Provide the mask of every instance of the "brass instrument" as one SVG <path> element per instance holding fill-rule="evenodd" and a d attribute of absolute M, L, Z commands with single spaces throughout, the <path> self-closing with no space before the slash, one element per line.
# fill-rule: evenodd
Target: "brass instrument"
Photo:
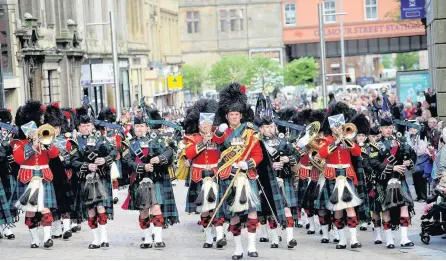
<path fill-rule="evenodd" d="M 316 121 L 311 123 L 306 127 L 305 135 L 300 139 L 299 139 L 298 143 L 305 146 L 309 145 L 314 139 L 318 136 L 320 128 L 320 123 Z"/>
<path fill-rule="evenodd" d="M 45 125 L 40 126 L 37 131 L 38 135 L 38 140 L 41 144 L 45 145 L 49 145 L 52 144 L 55 138 L 55 128 L 52 126 L 48 124 L 43 124 Z"/>
<path fill-rule="evenodd" d="M 309 153 L 308 152 L 310 163 L 320 171 L 323 172 L 325 168 L 326 162 L 326 161 L 319 156 L 319 151 L 325 143 L 325 139 L 323 138 L 316 138 L 309 144 L 310 148 Z M 318 157 L 315 156 L 317 155 Z"/>
<path fill-rule="evenodd" d="M 347 124 L 343 125 L 343 129 L 344 139 L 348 139 L 352 140 L 356 137 L 357 133 L 357 127 L 352 123 L 345 123 Z"/>

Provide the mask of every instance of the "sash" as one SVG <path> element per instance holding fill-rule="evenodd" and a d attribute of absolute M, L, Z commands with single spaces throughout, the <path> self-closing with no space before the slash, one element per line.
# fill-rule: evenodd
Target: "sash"
<path fill-rule="evenodd" d="M 227 148 L 231 147 L 231 140 L 236 137 L 240 137 L 245 129 L 246 127 L 246 123 L 243 123 L 241 126 L 231 132 L 225 140 L 223 144 Z"/>
<path fill-rule="evenodd" d="M 396 145 L 391 148 L 390 152 L 390 156 L 384 160 L 384 164 L 386 164 L 386 165 L 393 162 L 395 160 L 395 156 L 398 151 L 399 147 L 398 142 L 396 142 Z"/>

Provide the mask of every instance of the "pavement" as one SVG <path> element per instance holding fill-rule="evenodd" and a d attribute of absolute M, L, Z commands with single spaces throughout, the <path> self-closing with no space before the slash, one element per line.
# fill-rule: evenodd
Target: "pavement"
<path fill-rule="evenodd" d="M 224 249 L 219 250 L 215 248 L 207 249 L 202 248 L 204 241 L 202 237 L 202 229 L 197 223 L 199 215 L 188 215 L 184 211 L 187 189 L 180 180 L 174 188 L 181 223 L 173 226 L 163 231 L 163 235 L 166 245 L 165 249 L 140 249 L 141 239 L 143 235 L 138 222 L 138 213 L 133 211 L 125 211 L 120 208 L 126 196 L 126 191 L 122 189 L 119 193 L 120 202 L 115 207 L 115 219 L 108 222 L 108 232 L 110 244 L 110 249 L 89 250 L 88 246 L 93 238 L 87 223 L 82 224 L 82 231 L 75 233 L 69 241 L 58 239 L 54 240 L 54 247 L 48 250 L 44 249 L 42 242 L 39 249 L 30 249 L 30 234 L 25 226 L 22 218 L 14 230 L 16 236 L 15 240 L 0 239 L 0 247 L 1 259 L 87 259 L 164 259 L 231 260 L 234 245 L 231 233 L 227 234 L 228 244 Z M 412 249 L 399 249 L 399 232 L 394 232 L 396 248 L 392 250 L 386 249 L 385 244 L 375 246 L 371 227 L 366 232 L 358 231 L 358 238 L 363 245 L 362 249 L 355 249 L 335 250 L 335 243 L 325 244 L 320 244 L 320 234 L 307 235 L 305 228 L 295 228 L 294 234 L 298 244 L 294 249 L 288 249 L 283 241 L 277 249 L 271 249 L 269 243 L 256 243 L 260 259 L 346 259 L 350 260 L 361 259 L 384 259 L 388 260 L 403 259 L 433 259 L 446 260 L 446 240 L 434 236 L 428 246 L 420 242 L 420 218 L 422 211 L 423 203 L 416 203 L 416 210 L 417 214 L 409 228 L 410 239 L 416 244 Z M 246 250 L 247 240 L 246 231 L 242 231 L 243 241 Z M 285 231 L 281 231 L 282 237 L 286 238 Z M 248 257 L 245 252 L 245 259 L 254 259 Z M 44 232 L 40 230 L 41 240 Z M 412 184 L 410 179 L 408 184 Z"/>

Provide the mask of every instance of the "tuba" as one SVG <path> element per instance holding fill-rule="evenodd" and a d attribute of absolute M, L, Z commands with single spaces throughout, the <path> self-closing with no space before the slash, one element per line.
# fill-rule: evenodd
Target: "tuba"
<path fill-rule="evenodd" d="M 55 136 L 55 128 L 52 126 L 48 124 L 43 124 L 45 125 L 40 126 L 37 131 L 38 133 L 38 139 L 41 144 L 45 145 L 49 145 L 53 143 Z"/>
<path fill-rule="evenodd" d="M 323 172 L 325 168 L 326 163 L 324 159 L 322 159 L 319 155 L 319 151 L 325 143 L 325 139 L 323 138 L 316 138 L 309 144 L 310 148 L 309 153 L 308 152 L 310 163 L 320 171 Z M 318 157 L 315 156 L 317 155 Z"/>

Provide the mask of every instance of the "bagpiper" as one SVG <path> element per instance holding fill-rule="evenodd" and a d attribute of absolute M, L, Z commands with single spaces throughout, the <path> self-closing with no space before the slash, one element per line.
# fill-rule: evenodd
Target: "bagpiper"
<path fill-rule="evenodd" d="M 16 238 L 11 229 L 14 223 L 18 221 L 18 212 L 15 206 L 16 200 L 14 191 L 16 186 L 17 165 L 14 161 L 12 154 L 13 152 L 10 143 L 12 136 L 16 130 L 14 126 L 12 126 L 12 116 L 10 110 L 2 108 L 0 111 L 1 133 L 0 140 L 0 171 L 1 169 L 0 177 L 0 238 L 4 237 L 11 240 Z"/>
<path fill-rule="evenodd" d="M 106 226 L 108 219 L 113 219 L 113 206 L 112 187 L 110 173 L 111 166 L 116 159 L 118 153 L 113 147 L 100 133 L 93 133 L 93 119 L 92 109 L 83 106 L 75 110 L 78 118 L 77 122 L 79 135 L 73 139 L 74 143 L 71 155 L 71 162 L 74 171 L 78 178 L 78 185 L 76 203 L 80 208 L 81 215 L 88 213 L 88 224 L 92 231 L 94 238 L 92 242 L 89 246 L 89 249 L 108 248 L 109 244 Z"/>
<path fill-rule="evenodd" d="M 116 121 L 116 112 L 115 108 L 109 107 L 103 107 L 99 113 L 97 120 L 100 121 L 105 122 L 105 124 L 95 126 L 107 140 L 114 148 L 118 153 L 115 160 L 112 164 L 111 169 L 111 175 L 113 190 L 112 189 L 113 197 L 113 203 L 117 204 L 119 200 L 117 196 L 119 189 L 118 191 L 120 185 L 118 180 L 123 179 L 122 171 L 121 156 L 124 149 L 122 142 L 125 138 L 124 133 L 124 129 L 120 126 L 122 125 L 114 124 Z"/>
<path fill-rule="evenodd" d="M 294 237 L 294 225 L 293 212 L 296 213 L 298 204 L 294 187 L 294 175 L 291 169 L 299 163 L 300 155 L 294 147 L 290 139 L 290 130 L 286 128 L 278 129 L 283 131 L 280 134 L 274 121 L 273 109 L 268 96 L 265 99 L 261 94 L 257 102 L 255 122 L 259 129 L 261 136 L 261 145 L 263 153 L 263 161 L 259 164 L 257 168 L 260 184 L 268 184 L 271 186 L 263 186 L 261 197 L 262 207 L 258 215 L 268 221 L 271 233 L 271 248 L 278 248 L 279 240 L 277 228 L 282 226 L 286 231 L 287 238 L 286 240 L 288 248 L 293 248 L 298 244 Z M 283 118 L 291 118 L 283 116 L 279 120 L 286 120 Z M 294 109 L 290 109 L 294 114 Z"/>
<path fill-rule="evenodd" d="M 408 144 L 400 141 L 393 135 L 394 127 L 389 113 L 387 100 L 383 99 L 382 117 L 380 123 L 381 137 L 377 142 L 379 150 L 378 157 L 370 160 L 371 167 L 376 170 L 377 179 L 379 183 L 376 187 L 377 200 L 381 203 L 383 223 L 382 225 L 385 233 L 387 248 L 391 249 L 395 247 L 392 230 L 399 227 L 401 235 L 401 239 L 400 243 L 401 247 L 413 247 L 414 243 L 409 240 L 408 235 L 408 227 L 410 223 L 414 205 L 404 172 L 413 168 L 415 164 L 417 156 L 412 147 Z"/>
<path fill-rule="evenodd" d="M 346 125 L 356 114 L 355 110 L 351 109 L 344 103 L 338 102 L 329 113 L 328 117 L 324 123 L 324 132 L 327 136 L 325 145 L 323 145 L 319 151 L 320 158 L 326 159 L 326 164 L 324 173 L 325 179 L 324 183 L 320 185 L 320 189 L 318 197 L 315 203 L 315 208 L 334 212 L 334 224 L 338 230 L 340 240 L 336 247 L 338 249 L 345 249 L 347 244 L 345 232 L 344 211 L 347 213 L 347 224 L 350 234 L 350 244 L 351 248 L 359 248 L 362 246 L 357 239 L 357 232 L 356 227 L 359 223 L 355 211 L 355 207 L 359 206 L 362 202 L 356 191 L 356 186 L 358 186 L 357 171 L 353 164 L 352 157 L 361 155 L 361 149 L 353 140 L 354 127 L 350 124 Z"/>
<path fill-rule="evenodd" d="M 68 139 L 71 137 L 71 132 L 67 132 L 68 130 L 67 126 L 68 122 L 58 103 L 54 103 L 46 107 L 44 118 L 44 123 L 51 125 L 54 129 L 55 133 L 54 144 L 59 150 L 59 157 L 50 160 L 49 165 L 50 168 L 53 173 L 58 173 L 54 177 L 53 181 L 55 190 L 58 207 L 56 211 L 53 212 L 54 222 L 52 237 L 53 239 L 58 238 L 69 239 L 72 235 L 70 226 L 71 224 L 71 216 L 75 213 L 74 202 L 74 193 L 71 187 L 71 180 L 72 174 L 70 158 L 71 144 Z"/>
<path fill-rule="evenodd" d="M 186 142 L 185 155 L 190 164 L 191 182 L 188 191 L 186 201 L 186 213 L 200 213 L 201 220 L 201 224 L 205 230 L 206 237 L 203 248 L 212 248 L 213 244 L 213 234 L 210 224 L 214 226 L 216 231 L 217 249 L 222 247 L 227 244 L 224 237 L 223 228 L 224 218 L 210 220 L 215 207 L 218 193 L 217 170 L 217 165 L 220 155 L 217 145 L 213 140 L 213 132 L 212 128 L 216 110 L 218 105 L 216 101 L 208 99 L 202 99 L 197 101 L 189 111 L 184 120 L 185 132 L 186 134 L 184 138 Z"/>
<path fill-rule="evenodd" d="M 160 127 L 155 124 L 149 124 L 148 119 L 159 120 L 160 116 L 157 110 L 143 108 L 146 113 L 135 116 L 133 125 L 135 137 L 130 142 L 129 149 L 123 152 L 123 159 L 130 167 L 133 171 L 130 178 L 130 184 L 128 196 L 122 207 L 125 210 L 137 210 L 140 212 L 139 219 L 139 224 L 144 233 L 143 242 L 139 247 L 145 249 L 154 247 L 157 248 L 162 248 L 166 246 L 162 236 L 162 232 L 165 219 L 172 224 L 178 222 L 178 217 L 170 213 L 176 212 L 176 208 L 169 176 L 167 170 L 168 165 L 171 161 L 172 151 L 163 140 L 159 138 L 156 132 L 148 133 L 151 129 L 149 125 L 156 129 Z M 150 226 L 151 222 L 154 225 L 151 232 Z M 152 233 L 154 236 L 154 244 L 152 240 Z M 175 209 L 170 211 L 162 212 L 169 209 Z"/>
<path fill-rule="evenodd" d="M 213 140 L 220 145 L 221 156 L 218 165 L 219 186 L 218 191 L 218 203 L 216 211 L 216 217 L 230 220 L 230 226 L 229 230 L 233 233 L 235 245 L 235 249 L 232 259 L 237 260 L 242 259 L 244 250 L 242 244 L 241 235 L 242 223 L 245 223 L 248 230 L 248 256 L 253 257 L 258 257 L 255 243 L 256 241 L 256 231 L 258 224 L 257 211 L 261 211 L 259 196 L 259 190 L 257 182 L 257 173 L 256 168 L 263 158 L 262 150 L 259 141 L 259 136 L 255 130 L 252 122 L 254 113 L 247 103 L 247 97 L 239 84 L 233 83 L 220 92 L 219 106 L 216 115 L 216 123 L 218 126 L 214 133 Z"/>
<path fill-rule="evenodd" d="M 57 204 L 53 181 L 54 175 L 59 175 L 62 173 L 53 173 L 49 167 L 50 160 L 59 156 L 59 150 L 51 144 L 54 137 L 54 128 L 49 125 L 43 125 L 46 107 L 38 101 L 30 100 L 18 109 L 15 119 L 19 130 L 19 140 L 12 142 L 14 159 L 20 166 L 16 192 L 19 199 L 16 205 L 19 209 L 26 211 L 25 223 L 28 227 L 32 236 L 31 248 L 38 248 L 40 244 L 38 232 L 38 226 L 41 225 L 44 231 L 44 247 L 49 248 L 53 246 L 53 242 L 51 238 L 51 229 L 53 222 L 53 217 L 52 212 L 57 208 Z"/>

